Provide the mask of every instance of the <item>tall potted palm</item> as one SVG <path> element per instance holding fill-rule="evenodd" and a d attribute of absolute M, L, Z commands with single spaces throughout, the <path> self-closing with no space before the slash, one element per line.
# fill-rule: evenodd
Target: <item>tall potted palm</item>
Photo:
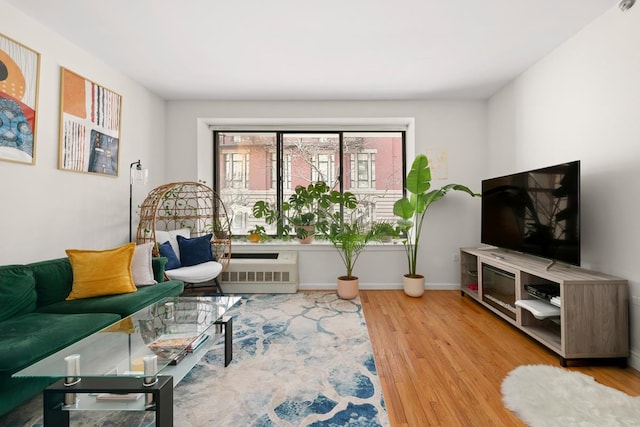
<path fill-rule="evenodd" d="M 349 192 L 341 193 L 333 190 L 330 195 L 331 202 L 337 206 L 343 207 L 326 216 L 326 220 L 318 228 L 319 232 L 328 240 L 329 240 L 337 251 L 346 269 L 346 274 L 337 278 L 337 292 L 339 297 L 343 299 L 353 299 L 358 295 L 359 287 L 359 278 L 353 274 L 354 267 L 360 255 L 368 243 L 381 240 L 389 234 L 388 224 L 383 222 L 374 222 L 366 224 L 356 216 L 357 201 L 355 195 Z"/>
<path fill-rule="evenodd" d="M 408 196 L 395 201 L 393 210 L 394 214 L 400 218 L 397 223 L 399 231 L 406 233 L 406 237 L 403 241 L 408 264 L 408 271 L 404 276 L 403 284 L 405 293 L 410 296 L 418 297 L 424 293 L 424 275 L 417 273 L 418 251 L 422 229 L 427 209 L 435 202 L 443 198 L 449 191 L 454 190 L 465 192 L 473 197 L 481 195 L 474 192 L 464 185 L 454 184 L 448 184 L 438 189 L 431 190 L 431 173 L 427 156 L 419 153 L 414 160 L 406 178 L 406 188 Z"/>

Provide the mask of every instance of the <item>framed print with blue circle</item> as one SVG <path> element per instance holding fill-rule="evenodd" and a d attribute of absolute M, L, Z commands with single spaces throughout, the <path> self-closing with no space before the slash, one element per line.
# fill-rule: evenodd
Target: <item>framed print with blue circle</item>
<path fill-rule="evenodd" d="M 5 36 L 0 33 L 0 160 L 10 161 L 35 165 L 36 143 L 36 127 L 40 54 Z"/>

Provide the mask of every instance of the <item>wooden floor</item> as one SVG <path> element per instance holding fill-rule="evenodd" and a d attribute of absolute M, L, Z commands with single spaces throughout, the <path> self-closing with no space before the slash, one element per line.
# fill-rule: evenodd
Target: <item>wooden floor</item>
<path fill-rule="evenodd" d="M 420 298 L 407 297 L 402 290 L 376 291 L 360 290 L 360 296 L 392 427 L 455 426 L 525 426 L 522 422 L 503 406 L 500 388 L 502 380 L 512 369 L 524 364 L 544 364 L 560 366 L 557 356 L 458 291 L 428 291 Z M 632 368 L 623 369 L 614 366 L 568 367 L 591 376 L 599 382 L 634 396 L 640 395 L 640 373 Z"/>

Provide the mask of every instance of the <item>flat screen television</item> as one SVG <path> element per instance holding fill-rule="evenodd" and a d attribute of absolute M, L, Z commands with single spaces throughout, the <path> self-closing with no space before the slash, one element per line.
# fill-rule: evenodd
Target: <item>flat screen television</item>
<path fill-rule="evenodd" d="M 489 179 L 482 180 L 482 199 L 481 240 L 483 244 L 494 246 L 575 265 L 580 265 L 580 161 L 566 163 Z"/>

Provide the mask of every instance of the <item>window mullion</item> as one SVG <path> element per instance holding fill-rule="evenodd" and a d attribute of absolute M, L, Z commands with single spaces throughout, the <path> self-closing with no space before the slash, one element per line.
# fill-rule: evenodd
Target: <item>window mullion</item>
<path fill-rule="evenodd" d="M 281 235 L 283 231 L 283 222 L 282 207 L 284 200 L 284 186 L 283 171 L 284 149 L 284 136 L 283 132 L 276 132 L 276 183 L 276 201 L 277 211 L 280 213 L 278 221 L 276 226 L 278 235 Z"/>

